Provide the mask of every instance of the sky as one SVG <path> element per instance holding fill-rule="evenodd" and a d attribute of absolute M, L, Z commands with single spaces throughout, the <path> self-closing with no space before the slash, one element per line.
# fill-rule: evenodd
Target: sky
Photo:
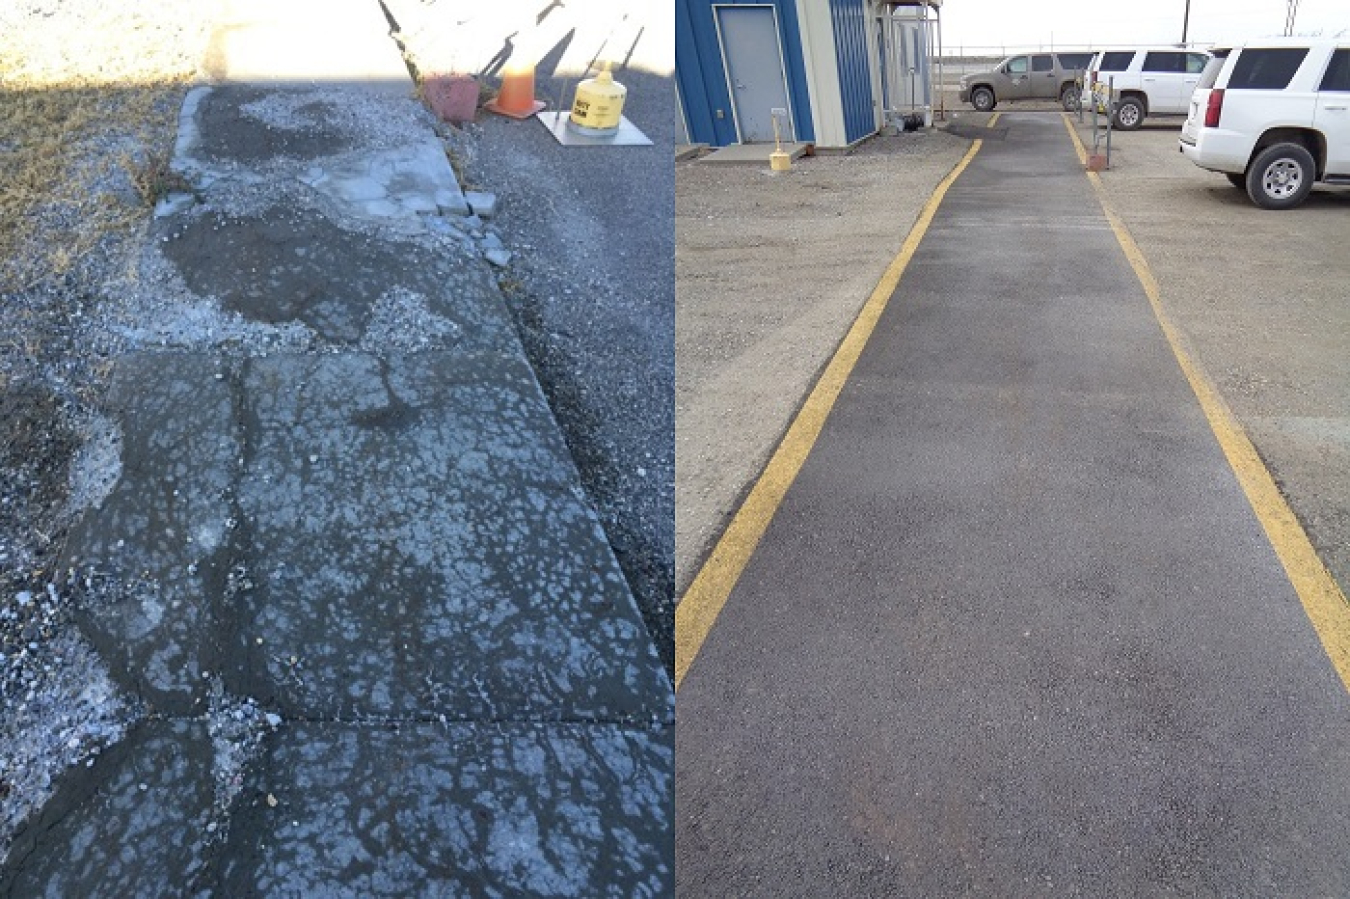
<path fill-rule="evenodd" d="M 940 11 L 944 49 L 949 55 L 971 50 L 998 54 L 1054 47 L 1069 49 L 1133 43 L 1173 44 L 1181 40 L 1187 0 L 1022 0 L 944 0 Z M 1186 40 L 1204 46 L 1283 34 L 1289 0 L 1191 0 Z M 1298 0 L 1294 31 L 1298 34 L 1350 35 L 1350 0 Z"/>

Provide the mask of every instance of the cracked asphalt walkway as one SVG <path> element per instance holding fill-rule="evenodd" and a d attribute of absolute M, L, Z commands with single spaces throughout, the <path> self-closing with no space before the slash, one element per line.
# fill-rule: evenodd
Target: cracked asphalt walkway
<path fill-rule="evenodd" d="M 2 896 L 462 895 L 658 896 L 673 890 L 673 703 L 672 688 L 484 262 L 455 239 L 446 220 L 470 212 L 375 3 L 351 0 L 270 14 L 264 4 L 240 2 L 212 61 L 223 84 L 193 91 L 184 107 L 175 164 L 196 190 L 163 205 L 146 248 L 147 267 L 181 298 L 138 320 L 111 322 L 128 349 L 116 359 L 103 413 L 110 423 L 107 487 L 73 533 L 64 562 L 69 588 L 83 592 L 81 628 L 144 715 L 125 740 L 64 779 L 45 808 L 20 831 L 0 879 Z M 256 48 L 297 42 L 296 25 L 320 20 L 343 41 L 309 43 L 318 54 L 272 78 Z"/>
<path fill-rule="evenodd" d="M 1350 697 L 1227 460 L 1082 170 L 1059 115 L 1006 114 L 945 195 L 802 466 L 679 685 L 677 748 L 677 892 L 683 896 L 929 896 L 1346 895 L 1350 890 Z"/>

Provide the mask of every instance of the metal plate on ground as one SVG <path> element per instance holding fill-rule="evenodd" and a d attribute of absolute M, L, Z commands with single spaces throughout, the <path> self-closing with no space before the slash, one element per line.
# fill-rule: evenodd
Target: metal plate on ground
<path fill-rule="evenodd" d="M 536 116 L 563 146 L 650 146 L 653 142 L 626 118 L 621 116 L 618 130 L 611 135 L 593 136 L 578 133 L 567 127 L 568 111 L 545 111 Z"/>

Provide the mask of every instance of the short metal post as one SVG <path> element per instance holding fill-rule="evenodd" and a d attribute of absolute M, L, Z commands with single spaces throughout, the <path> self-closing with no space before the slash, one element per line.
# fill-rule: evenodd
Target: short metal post
<path fill-rule="evenodd" d="M 1113 121 L 1116 109 L 1116 99 L 1114 89 L 1114 75 L 1108 77 L 1108 95 L 1109 101 L 1107 113 L 1106 132 L 1106 168 L 1110 169 L 1111 153 L 1111 138 L 1113 127 Z"/>
<path fill-rule="evenodd" d="M 1093 152 L 1095 154 L 1099 148 L 1100 142 L 1097 104 L 1094 95 L 1091 102 L 1092 118 Z"/>

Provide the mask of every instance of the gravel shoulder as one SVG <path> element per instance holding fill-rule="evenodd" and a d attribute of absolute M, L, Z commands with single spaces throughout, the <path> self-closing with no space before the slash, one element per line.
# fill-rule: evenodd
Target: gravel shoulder
<path fill-rule="evenodd" d="M 535 62 L 534 96 L 552 110 L 568 110 L 578 81 L 608 61 L 627 92 L 622 114 L 651 141 L 650 146 L 562 147 L 538 119 L 518 121 L 481 111 L 473 124 L 443 129 L 466 190 L 491 191 L 501 207 L 493 222 L 511 258 L 497 278 L 518 331 L 648 627 L 668 670 L 673 670 L 674 548 L 674 373 L 673 174 L 670 160 L 674 137 L 673 23 L 654 6 L 617 7 L 599 0 L 555 4 L 522 20 L 511 7 L 385 0 L 407 58 L 416 72 L 480 72 L 483 95 L 494 96 L 497 70 L 504 63 Z"/>
<path fill-rule="evenodd" d="M 654 144 L 644 147 L 561 148 L 541 124 L 485 115 L 470 130 L 464 175 L 470 185 L 496 193 L 502 210 L 496 224 L 513 259 L 498 279 L 509 309 L 615 551 L 667 667 L 673 666 L 674 550 L 674 326 L 672 134 L 673 81 L 656 75 L 632 71 L 619 74 L 631 94 L 624 113 Z"/>
<path fill-rule="evenodd" d="M 142 9 L 130 4 L 34 0 L 6 5 L 0 15 L 0 165 L 7 183 L 0 205 L 0 697 L 0 854 L 7 850 L 16 825 L 49 796 L 56 776 L 74 765 L 87 764 L 119 740 L 142 712 L 116 690 L 102 661 L 73 624 L 77 599 L 59 586 L 58 559 L 89 481 L 107 447 L 105 424 L 95 412 L 110 369 L 108 348 L 91 333 L 90 322 L 111 299 L 132 292 L 141 279 L 137 254 L 150 219 L 157 177 L 171 150 L 179 107 L 205 48 L 217 7 L 213 1 Z"/>
<path fill-rule="evenodd" d="M 849 154 L 801 158 L 787 173 L 773 173 L 765 166 L 721 165 L 693 159 L 676 164 L 675 249 L 676 305 L 676 586 L 682 594 L 775 447 L 809 389 L 899 248 L 933 189 L 950 172 L 971 144 L 967 139 L 937 130 L 876 137 Z"/>

